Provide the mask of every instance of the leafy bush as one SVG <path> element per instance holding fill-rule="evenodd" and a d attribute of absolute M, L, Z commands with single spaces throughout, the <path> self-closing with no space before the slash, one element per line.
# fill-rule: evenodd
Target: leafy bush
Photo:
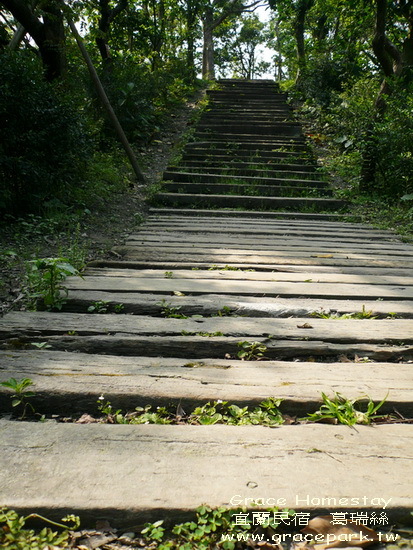
<path fill-rule="evenodd" d="M 110 71 L 102 74 L 102 81 L 109 98 L 123 128 L 128 137 L 132 142 L 145 144 L 150 142 L 157 137 L 161 125 L 168 110 L 181 103 L 187 95 L 194 91 L 185 81 L 183 69 L 179 72 L 176 68 L 171 71 L 164 67 L 159 71 L 151 71 L 150 66 L 144 63 L 139 63 L 130 56 L 117 58 Z M 104 126 L 104 134 L 109 137 L 113 136 L 113 131 L 107 121 Z M 176 74 L 182 74 L 184 78 L 181 78 Z"/>
<path fill-rule="evenodd" d="M 363 158 L 367 147 L 372 148 L 375 164 L 374 180 L 370 186 L 371 192 L 378 196 L 394 200 L 413 192 L 413 83 L 406 89 L 403 83 L 396 81 L 392 83 L 393 92 L 391 96 L 385 98 L 386 108 L 382 114 L 377 113 L 374 106 L 380 88 L 380 80 L 376 78 L 359 79 L 355 84 L 347 86 L 341 93 L 332 93 L 330 107 L 321 109 L 316 104 L 307 102 L 303 111 L 307 117 L 314 117 L 319 131 L 328 136 L 333 154 L 327 161 L 327 166 L 340 180 L 356 189 L 360 180 Z"/>
<path fill-rule="evenodd" d="M 303 71 L 299 84 L 299 89 L 306 99 L 311 99 L 323 106 L 329 106 L 333 92 L 341 92 L 346 78 L 344 70 L 346 68 L 338 62 L 325 57 L 314 58 Z"/>
<path fill-rule="evenodd" d="M 0 191 L 0 210 L 16 213 L 41 210 L 43 202 L 56 198 L 66 200 L 81 180 L 91 146 L 91 142 L 87 135 L 80 117 L 72 100 L 63 96 L 55 86 L 44 81 L 42 69 L 39 61 L 32 58 L 26 51 L 15 53 L 3 53 L 0 57 L 0 118 L 2 122 L 0 132 L 0 176 L 3 185 Z"/>

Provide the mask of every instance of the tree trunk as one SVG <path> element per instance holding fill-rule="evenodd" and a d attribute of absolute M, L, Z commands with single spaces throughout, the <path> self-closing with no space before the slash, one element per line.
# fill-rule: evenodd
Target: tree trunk
<path fill-rule="evenodd" d="M 212 7 L 208 6 L 205 11 L 203 22 L 203 58 L 202 75 L 203 79 L 208 80 L 215 80 L 214 50 L 213 37 L 214 24 L 213 19 L 213 12 Z"/>
<path fill-rule="evenodd" d="M 40 21 L 33 11 L 30 5 L 23 0 L 2 0 L 2 4 L 10 11 L 15 18 L 27 31 L 31 36 L 39 49 L 40 54 L 45 71 L 45 76 L 48 82 L 60 77 L 64 74 L 66 64 L 64 38 L 65 39 L 62 13 L 57 3 L 52 0 L 46 1 L 42 6 L 43 14 L 43 22 Z"/>
<path fill-rule="evenodd" d="M 65 74 L 66 70 L 65 41 L 65 36 L 62 12 L 54 1 L 52 0 L 42 5 L 43 13 L 43 20 L 45 35 L 45 39 L 41 45 L 39 45 L 39 49 L 43 63 L 46 68 L 46 79 L 50 81 L 61 77 Z"/>
<path fill-rule="evenodd" d="M 118 4 L 114 7 L 110 9 L 109 0 L 99 0 L 99 6 L 100 16 L 98 24 L 99 33 L 95 40 L 98 49 L 102 59 L 103 66 L 105 70 L 110 70 L 112 62 L 112 57 L 108 39 L 111 24 L 118 14 L 127 8 L 128 4 L 128 0 L 119 0 Z"/>
<path fill-rule="evenodd" d="M 295 81 L 296 85 L 300 83 L 303 71 L 306 66 L 305 37 L 305 22 L 307 13 L 313 4 L 313 0 L 301 0 L 296 9 L 296 15 L 293 24 L 293 30 L 296 43 L 296 50 L 298 67 Z"/>
<path fill-rule="evenodd" d="M 194 3 L 189 0 L 187 2 L 186 22 L 187 24 L 187 35 L 186 39 L 187 43 L 187 50 L 186 55 L 188 74 L 188 79 L 191 83 L 195 82 L 196 77 L 195 58 L 195 35 L 196 29 L 197 11 Z"/>

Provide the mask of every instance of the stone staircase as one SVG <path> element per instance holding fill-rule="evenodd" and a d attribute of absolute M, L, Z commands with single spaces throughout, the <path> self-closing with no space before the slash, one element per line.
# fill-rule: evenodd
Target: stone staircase
<path fill-rule="evenodd" d="M 332 191 L 311 153 L 302 132 L 301 127 L 294 119 L 292 109 L 287 102 L 287 98 L 273 81 L 220 80 L 218 89 L 208 91 L 209 102 L 201 117 L 190 142 L 186 145 L 179 163 L 168 168 L 164 175 L 163 191 L 156 196 L 155 204 L 165 207 L 192 209 L 215 209 L 237 209 L 266 212 L 273 216 L 282 216 L 286 210 L 290 218 L 294 212 L 311 219 L 318 212 L 318 218 L 339 219 L 340 215 L 332 212 L 345 208 L 345 202 L 332 197 Z"/>
<path fill-rule="evenodd" d="M 34 511 L 58 518 L 67 513 L 80 513 L 84 526 L 105 518 L 117 527 L 137 529 L 145 521 L 189 517 L 198 505 L 230 506 L 258 501 L 314 515 L 327 512 L 386 514 L 389 522 L 412 518 L 413 426 L 402 419 L 412 417 L 413 303 L 413 248 L 390 233 L 357 223 L 344 223 L 342 215 L 327 211 L 338 206 L 316 168 L 289 107 L 273 83 L 223 81 L 221 89 L 211 91 L 211 109 L 205 112 L 178 166 L 167 169 L 165 188 L 145 223 L 114 251 L 118 259 L 90 263 L 84 277 L 67 280 L 68 300 L 62 312 L 13 312 L 0 319 L 0 380 L 30 378 L 34 384 L 33 406 L 48 418 L 45 422 L 17 421 L 7 416 L 0 419 L 0 504 L 26 512 Z M 166 406 L 179 413 L 216 399 L 251 407 L 270 397 L 283 399 L 280 410 L 291 419 L 280 427 L 209 425 L 127 425 L 60 423 L 54 416 L 98 415 L 97 402 L 102 394 L 116 409 L 133 410 L 138 406 Z M 350 399 L 368 396 L 376 403 L 388 396 L 382 412 L 397 414 L 400 423 L 351 427 L 333 424 L 294 424 L 294 420 L 320 408 L 322 391 L 332 397 L 336 391 Z M 241 342 L 258 342 L 266 347 L 264 360 L 242 361 L 238 355 Z M 0 410 L 10 413 L 10 392 L 0 386 Z M 317 196 L 300 196 L 298 188 L 311 195 L 316 189 Z M 260 194 L 248 195 L 245 190 L 251 186 Z"/>

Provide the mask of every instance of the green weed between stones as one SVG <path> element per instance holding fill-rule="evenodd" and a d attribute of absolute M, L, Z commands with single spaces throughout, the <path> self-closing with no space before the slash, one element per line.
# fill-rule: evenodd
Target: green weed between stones
<path fill-rule="evenodd" d="M 181 333 L 182 336 L 192 336 L 211 337 L 217 337 L 224 336 L 224 333 L 220 332 L 221 331 L 211 332 L 192 332 L 183 330 Z"/>
<path fill-rule="evenodd" d="M 383 405 L 387 399 L 387 395 L 379 404 L 375 405 L 373 401 L 369 398 L 366 410 L 364 412 L 360 410 L 361 404 L 360 405 L 361 398 L 353 400 L 347 399 L 340 394 L 336 392 L 335 397 L 331 400 L 325 393 L 321 393 L 323 402 L 319 410 L 314 413 L 306 415 L 308 416 L 302 420 L 308 420 L 314 422 L 330 422 L 353 426 L 356 424 L 363 424 L 368 425 L 378 420 L 387 418 L 387 415 L 377 415 L 376 413 Z"/>
<path fill-rule="evenodd" d="M 87 308 L 87 312 L 90 313 L 104 314 L 109 312 L 110 308 L 115 313 L 120 314 L 118 313 L 123 313 L 124 309 L 124 304 L 118 303 L 120 304 L 114 304 L 112 308 L 110 301 L 99 300 L 91 303 L 91 305 Z"/>
<path fill-rule="evenodd" d="M 256 341 L 252 342 L 247 341 L 243 341 L 238 343 L 238 347 L 241 349 L 237 353 L 237 357 L 242 360 L 249 361 L 256 360 L 260 360 L 264 358 L 264 355 L 267 350 L 267 346 L 260 342 Z"/>
<path fill-rule="evenodd" d="M 161 307 L 161 313 L 164 317 L 168 318 L 187 319 L 189 317 L 183 314 L 179 313 L 181 306 L 171 306 L 173 305 L 164 299 L 160 302 L 156 304 Z"/>
<path fill-rule="evenodd" d="M 27 262 L 27 286 L 26 290 L 29 301 L 34 309 L 61 310 L 66 301 L 68 294 L 68 289 L 61 283 L 69 276 L 81 276 L 79 271 L 69 263 L 67 259 L 62 257 L 56 258 L 41 258 Z"/>
<path fill-rule="evenodd" d="M 223 266 L 215 265 L 211 265 L 208 269 L 208 271 L 218 270 L 221 271 L 237 271 L 250 272 L 254 272 L 257 270 L 253 269 L 244 269 L 234 266 L 227 265 Z"/>
<path fill-rule="evenodd" d="M 372 320 L 378 318 L 374 316 L 372 311 L 367 310 L 363 304 L 361 311 L 341 315 L 335 312 L 324 312 L 326 311 L 313 312 L 310 316 L 323 319 L 334 319 L 338 320 L 351 319 L 370 319 Z M 394 314 L 388 314 L 393 318 L 394 318 Z"/>
<path fill-rule="evenodd" d="M 279 409 L 282 400 L 271 397 L 263 401 L 251 411 L 248 406 L 242 407 L 219 400 L 197 407 L 188 415 L 179 404 L 175 413 L 164 407 L 158 407 L 154 411 L 150 405 L 143 407 L 137 407 L 134 412 L 124 414 L 120 409 L 114 410 L 111 404 L 101 396 L 98 401 L 98 409 L 104 416 L 103 421 L 108 423 L 123 424 L 175 424 L 208 425 L 220 424 L 233 425 L 252 425 L 275 426 L 281 425 L 284 421 L 283 417 Z"/>
<path fill-rule="evenodd" d="M 31 514 L 27 516 L 19 516 L 14 510 L 10 510 L 6 508 L 0 508 L 0 546 L 5 550 L 17 550 L 22 549 L 41 550 L 54 547 L 63 548 L 68 547 L 70 535 L 69 530 L 74 530 L 78 528 L 80 524 L 79 516 L 69 515 L 60 520 L 64 523 L 57 523 L 37 514 Z M 25 528 L 25 523 L 31 519 L 37 519 L 59 528 L 60 532 L 54 531 L 49 527 L 45 527 L 41 531 L 36 533 L 34 530 Z"/>
<path fill-rule="evenodd" d="M 279 525 L 275 518 L 277 513 L 282 513 L 284 517 L 294 517 L 295 511 L 286 509 L 281 511 L 277 508 L 270 508 L 265 511 L 260 511 L 265 520 L 261 526 L 254 525 L 248 516 L 246 508 L 231 509 L 224 507 L 214 508 L 204 505 L 197 508 L 195 520 L 173 526 L 171 530 L 167 532 L 161 520 L 154 523 L 146 523 L 141 533 L 147 541 L 154 541 L 156 550 L 209 550 L 215 548 L 221 548 L 225 550 L 234 550 L 237 546 L 237 540 L 247 543 L 256 540 L 262 540 L 256 536 L 266 535 L 270 536 L 275 532 Z M 237 523 L 238 516 L 246 519 L 241 524 Z"/>
<path fill-rule="evenodd" d="M 15 378 L 11 378 L 6 381 L 0 382 L 0 385 L 9 389 L 13 392 L 11 396 L 12 402 L 12 407 L 22 407 L 22 414 L 20 420 L 25 418 L 27 409 L 30 408 L 33 413 L 35 413 L 35 409 L 30 401 L 30 399 L 36 395 L 33 391 L 26 389 L 33 385 L 33 381 L 28 378 L 24 378 L 20 380 L 16 380 Z"/>

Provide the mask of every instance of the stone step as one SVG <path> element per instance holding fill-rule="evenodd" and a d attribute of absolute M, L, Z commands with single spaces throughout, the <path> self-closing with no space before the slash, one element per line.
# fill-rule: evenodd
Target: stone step
<path fill-rule="evenodd" d="M 163 180 L 168 181 L 194 183 L 227 183 L 231 184 L 244 183 L 248 183 L 252 185 L 269 185 L 295 187 L 310 187 L 320 189 L 324 189 L 329 187 L 327 182 L 314 179 L 272 178 L 274 177 L 245 176 L 226 174 L 215 174 L 198 172 L 170 171 L 164 171 Z"/>
<path fill-rule="evenodd" d="M 218 135 L 216 139 L 192 141 L 185 146 L 185 149 L 191 149 L 195 147 L 207 147 L 211 149 L 215 146 L 220 148 L 222 150 L 228 150 L 235 151 L 239 149 L 245 149 L 249 150 L 253 149 L 263 151 L 278 151 L 276 150 L 286 151 L 294 149 L 297 151 L 307 151 L 308 147 L 305 141 L 304 137 L 282 137 L 260 138 L 260 136 L 254 136 L 251 140 L 247 141 L 240 140 L 239 142 L 236 142 L 222 138 Z"/>
<path fill-rule="evenodd" d="M 242 208 L 260 210 L 290 210 L 311 209 L 320 211 L 331 210 L 337 210 L 347 207 L 347 202 L 338 199 L 320 198 L 304 198 L 250 196 L 246 197 L 233 195 L 229 196 L 223 195 L 216 195 L 161 193 L 156 194 L 156 203 L 179 208 L 186 206 L 200 208 Z"/>
<path fill-rule="evenodd" d="M 320 172 L 316 172 L 316 167 L 312 166 L 309 168 L 304 165 L 296 165 L 296 170 L 290 168 L 289 171 L 285 166 L 280 170 L 276 170 L 272 165 L 267 162 L 261 163 L 240 163 L 234 162 L 220 163 L 222 166 L 213 166 L 210 161 L 187 162 L 187 164 L 181 160 L 177 166 L 167 166 L 167 172 L 204 173 L 203 168 L 207 174 L 215 174 L 224 176 L 229 175 L 239 176 L 243 177 L 248 176 L 254 176 L 260 178 L 275 178 L 289 180 L 301 180 L 316 182 L 317 184 L 326 183 L 321 178 L 323 174 Z"/>
<path fill-rule="evenodd" d="M 308 425 L 304 426 L 288 426 L 271 429 L 263 427 L 142 425 L 138 426 L 88 425 L 0 421 L 0 434 L 4 449 L 0 458 L 0 500 L 12 508 L 29 512 L 40 510 L 58 520 L 68 511 L 78 514 L 90 525 L 98 519 L 106 519 L 117 526 L 127 527 L 168 517 L 181 520 L 201 504 L 206 503 L 213 507 L 249 505 L 258 498 L 267 505 L 311 512 L 326 508 L 341 511 L 350 509 L 386 512 L 393 520 L 407 517 L 411 502 L 408 480 L 413 476 L 413 427 L 403 425 L 361 426 L 354 431 L 345 426 Z"/>
<path fill-rule="evenodd" d="M 318 221 L 339 221 L 348 219 L 348 214 L 340 214 L 335 212 L 331 213 L 320 213 L 314 212 L 310 213 L 297 211 L 285 212 L 280 211 L 278 212 L 253 211 L 248 209 L 231 211 L 222 209 L 209 210 L 200 208 L 181 208 L 179 210 L 179 214 L 190 217 L 198 217 L 211 216 L 216 219 L 232 217 L 233 219 L 242 218 L 247 219 L 280 220 L 284 219 L 290 221 L 295 220 Z M 153 215 L 159 215 L 174 216 L 177 212 L 174 208 L 170 208 L 166 206 L 162 207 L 158 207 L 150 206 L 149 213 Z"/>
<path fill-rule="evenodd" d="M 265 105 L 269 100 L 278 101 L 285 104 L 288 97 L 286 93 L 276 91 L 275 87 L 262 87 L 258 90 L 253 88 L 245 88 L 241 89 L 210 89 L 205 92 L 207 96 L 214 100 L 218 98 L 228 98 L 241 101 L 246 97 L 254 99 L 262 104 L 262 97 L 265 96 Z"/>
<path fill-rule="evenodd" d="M 249 159 L 248 164 L 252 163 L 265 161 L 267 163 L 275 162 L 278 164 L 282 163 L 289 164 L 292 162 L 298 162 L 309 167 L 309 169 L 314 168 L 313 159 L 309 156 L 305 157 L 301 154 L 294 151 L 287 151 L 283 152 L 273 151 L 260 151 L 257 149 L 239 149 L 233 152 L 224 150 L 222 155 L 213 150 L 218 151 L 218 147 L 215 149 L 207 148 L 205 144 L 198 147 L 187 147 L 182 157 L 183 161 L 194 160 L 199 160 L 213 164 L 220 162 L 226 163 L 235 161 L 236 162 L 240 161 L 245 163 Z"/>
<path fill-rule="evenodd" d="M 226 105 L 235 108 L 247 106 L 249 108 L 253 108 L 257 106 L 261 107 L 265 105 L 272 107 L 285 106 L 285 94 L 269 94 L 264 101 L 260 94 L 235 94 L 231 92 L 221 92 L 217 91 L 214 95 L 209 94 L 212 106 L 221 105 Z"/>
<path fill-rule="evenodd" d="M 264 171 L 276 173 L 282 173 L 287 172 L 297 174 L 320 175 L 320 172 L 317 172 L 318 166 L 306 164 L 292 164 L 282 163 L 276 160 L 270 162 L 269 160 L 249 162 L 229 159 L 225 156 L 216 155 L 216 162 L 210 157 L 203 159 L 192 159 L 190 154 L 184 154 L 178 163 L 181 167 L 185 166 L 185 171 L 189 169 L 194 170 L 201 168 L 207 168 L 212 171 L 225 170 L 241 170 L 245 171 L 253 169 L 257 171 Z M 167 170 L 179 168 L 178 167 L 170 165 Z"/>
<path fill-rule="evenodd" d="M 308 185 L 306 186 L 300 186 L 294 182 L 292 186 L 289 186 L 289 180 L 286 180 L 284 184 L 273 185 L 269 183 L 262 185 L 254 182 L 250 184 L 246 183 L 239 183 L 235 184 L 229 183 L 216 183 L 212 180 L 201 183 L 195 183 L 177 180 L 173 183 L 167 182 L 162 183 L 162 190 L 169 193 L 200 194 L 227 195 L 231 195 L 252 196 L 256 195 L 263 196 L 289 196 L 287 197 L 319 196 L 332 197 L 332 190 Z"/>
<path fill-rule="evenodd" d="M 201 123 L 213 121 L 214 122 L 218 121 L 224 123 L 237 122 L 241 119 L 243 123 L 269 124 L 287 122 L 291 122 L 291 117 L 290 113 L 281 112 L 270 114 L 266 112 L 261 114 L 255 113 L 243 113 L 228 111 L 222 112 L 222 110 L 216 111 L 212 110 L 204 112 L 200 119 Z"/>
<path fill-rule="evenodd" d="M 253 136 L 257 135 L 264 136 L 270 136 L 275 135 L 299 137 L 302 135 L 301 126 L 290 122 L 283 122 L 268 124 L 259 124 L 239 122 L 211 123 L 213 122 L 203 123 L 202 122 L 197 125 L 197 129 L 193 137 L 201 136 L 205 134 L 213 135 L 218 134 L 220 138 L 224 137 L 227 139 L 236 139 L 237 135 L 246 136 Z"/>
<path fill-rule="evenodd" d="M 36 353 L 32 351 L 0 352 L 0 358 L 6 366 L 3 373 L 4 379 L 14 377 L 18 379 L 31 378 L 36 393 L 31 402 L 39 414 L 79 416 L 86 413 L 96 417 L 98 413 L 97 404 L 101 394 L 116 409 L 133 412 L 137 406 L 165 407 L 175 412 L 179 403 L 187 413 L 209 401 L 223 400 L 242 406 L 255 406 L 272 396 L 283 400 L 280 408 L 283 414 L 301 417 L 320 409 L 322 393 L 332 394 L 332 388 L 339 387 L 341 392 L 349 399 L 361 399 L 366 403 L 366 396 L 378 404 L 387 395 L 386 402 L 380 410 L 381 414 L 393 414 L 395 408 L 403 415 L 413 415 L 411 366 L 407 364 L 389 363 L 374 363 L 369 365 L 369 373 L 355 385 L 360 369 L 360 363 L 328 363 L 272 361 L 242 361 L 235 359 L 206 359 L 194 361 L 190 358 L 119 357 L 79 353 L 68 354 L 64 351 L 44 351 Z M 0 412 L 10 412 L 9 392 L 0 386 Z M 347 381 L 342 382 L 342 372 L 344 365 L 348 376 Z"/>
<path fill-rule="evenodd" d="M 236 140 L 232 138 L 230 134 L 222 134 L 214 136 L 209 136 L 205 133 L 200 133 L 198 137 L 196 131 L 193 137 L 196 141 L 188 143 L 185 149 L 188 150 L 201 146 L 212 149 L 215 147 L 223 151 L 229 151 L 236 154 L 238 150 L 247 150 L 264 151 L 279 152 L 292 151 L 298 153 L 308 152 L 308 147 L 303 137 L 292 137 L 288 136 L 284 138 L 270 138 L 257 135 L 246 135 L 242 134 L 238 135 Z"/>
<path fill-rule="evenodd" d="M 122 304 L 124 313 L 131 314 L 161 316 L 160 302 L 164 299 L 173 307 L 178 308 L 187 315 L 219 316 L 219 312 L 225 312 L 228 307 L 235 315 L 259 317 L 290 318 L 294 317 L 313 318 L 315 313 L 322 313 L 340 316 L 368 310 L 374 318 L 384 319 L 394 316 L 398 318 L 413 319 L 413 301 L 383 301 L 360 298 L 356 300 L 333 298 L 287 298 L 279 297 L 270 299 L 250 295 L 239 297 L 229 294 L 216 294 L 198 295 L 196 301 L 190 296 L 171 296 L 169 292 L 164 294 L 123 292 L 92 290 L 75 290 L 71 289 L 68 301 L 64 307 L 64 311 L 79 313 L 86 313 L 93 302 L 103 301 L 107 303 L 108 311 L 115 311 L 114 306 Z M 167 271 L 176 271 L 182 266 L 192 270 L 208 269 L 212 265 L 205 262 L 204 264 L 167 262 L 149 262 L 139 261 L 133 262 L 95 261 L 97 268 L 102 269 L 116 268 L 125 269 L 125 263 L 132 269 L 156 269 Z M 238 269 L 250 270 L 253 266 L 249 264 L 238 264 Z M 260 268 L 265 269 L 265 263 Z M 378 267 L 372 270 L 379 271 Z"/>

